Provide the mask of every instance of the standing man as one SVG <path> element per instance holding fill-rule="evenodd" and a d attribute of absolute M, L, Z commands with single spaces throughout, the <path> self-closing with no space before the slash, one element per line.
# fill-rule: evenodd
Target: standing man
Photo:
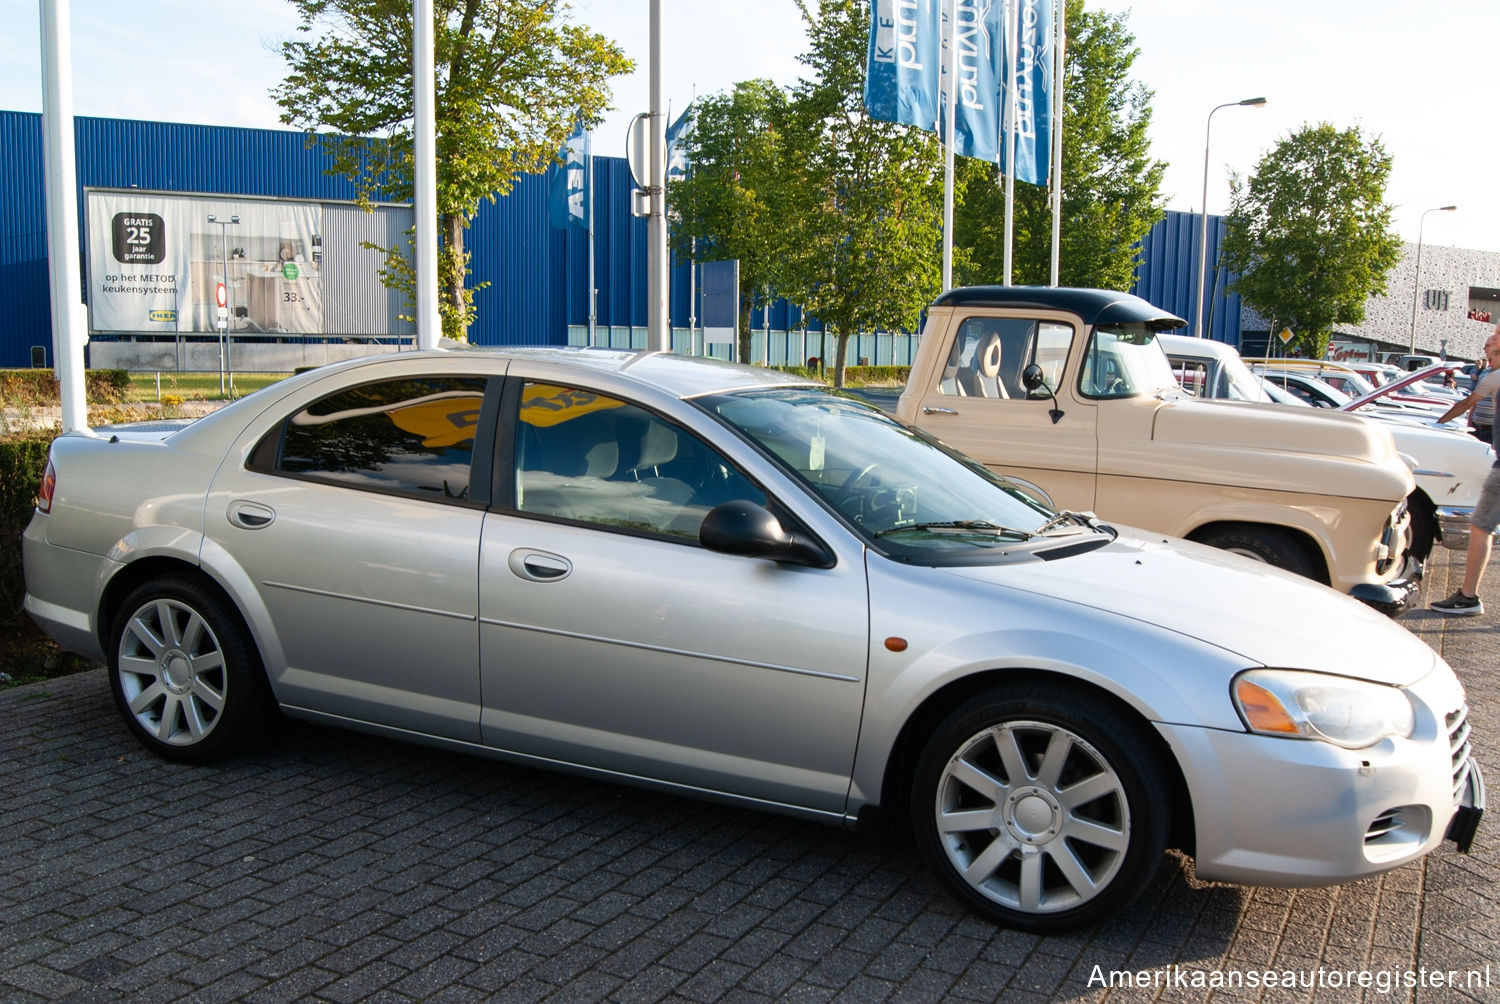
<path fill-rule="evenodd" d="M 1489 472 L 1472 515 L 1463 582 L 1462 586 L 1449 597 L 1431 603 L 1429 608 L 1445 614 L 1473 615 L 1483 613 L 1483 605 L 1478 595 L 1478 588 L 1491 555 L 1493 534 L 1500 521 L 1500 459 L 1497 459 Z M 1500 350 L 1500 324 L 1484 343 L 1483 350 L 1489 368 L 1468 396 L 1451 407 L 1438 422 L 1446 422 L 1472 409 L 1483 400 L 1489 400 L 1493 414 L 1500 402 Z M 1500 457 L 1500 438 L 1495 435 L 1491 424 L 1491 445 L 1495 453 Z"/>

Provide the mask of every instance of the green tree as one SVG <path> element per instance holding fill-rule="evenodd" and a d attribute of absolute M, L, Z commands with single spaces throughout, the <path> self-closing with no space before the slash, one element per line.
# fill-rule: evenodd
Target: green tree
<path fill-rule="evenodd" d="M 1163 215 L 1160 187 L 1166 164 L 1150 158 L 1148 134 L 1151 92 L 1129 76 L 1138 52 L 1124 16 L 1085 9 L 1083 0 L 1067 0 L 1064 75 L 1062 198 L 1059 283 L 1066 285 L 1127 290 L 1132 283 L 1137 244 Z M 1003 231 L 1005 219 L 1003 184 L 994 165 L 967 158 L 959 158 L 962 203 L 956 211 L 955 243 L 964 253 L 955 255 L 955 275 L 960 283 L 994 283 L 1003 279 Z M 1014 187 L 1013 283 L 1046 284 L 1050 279 L 1052 217 L 1048 188 L 1017 182 Z"/>
<path fill-rule="evenodd" d="M 938 144 L 921 131 L 869 118 L 862 102 L 869 13 L 868 0 L 815 0 L 797 0 L 808 27 L 811 48 L 802 59 L 814 74 L 796 88 L 788 118 L 788 137 L 782 162 L 787 259 L 782 294 L 799 303 L 837 336 L 835 383 L 842 386 L 849 335 L 861 330 L 915 330 L 922 312 L 941 289 L 942 164 Z"/>
<path fill-rule="evenodd" d="M 1391 230 L 1393 207 L 1383 200 L 1392 162 L 1378 139 L 1365 139 L 1357 127 L 1341 130 L 1324 123 L 1305 126 L 1283 139 L 1261 159 L 1247 182 L 1237 175 L 1231 178 L 1231 204 L 1220 254 L 1223 267 L 1241 275 L 1231 286 L 1245 301 L 1272 320 L 1272 330 L 1290 326 L 1307 356 L 1322 357 L 1335 325 L 1361 322 L 1367 297 L 1384 292 L 1387 274 L 1399 259 L 1401 244 Z"/>
<path fill-rule="evenodd" d="M 740 272 L 739 324 L 740 359 L 750 358 L 750 313 L 754 307 L 770 304 L 781 284 L 786 248 L 781 191 L 782 130 L 787 110 L 785 93 L 768 79 L 738 83 L 729 94 L 699 98 L 695 103 L 692 129 L 684 145 L 692 167 L 686 177 L 670 183 L 669 204 L 676 221 L 672 231 L 672 250 L 678 260 L 716 261 L 738 259 Z"/>
<path fill-rule="evenodd" d="M 609 104 L 608 78 L 632 70 L 633 64 L 613 42 L 565 19 L 566 2 L 557 0 L 436 0 L 435 32 L 440 311 L 446 336 L 464 338 L 473 313 L 472 290 L 465 288 L 469 256 L 464 247 L 464 232 L 483 199 L 508 193 L 518 174 L 544 170 L 579 122 L 597 123 Z M 311 37 L 281 44 L 291 72 L 272 94 L 282 109 L 282 122 L 308 131 L 333 130 L 319 137 L 334 161 L 330 172 L 351 178 L 362 202 L 377 198 L 402 201 L 412 198 L 412 6 L 409 0 L 290 0 L 300 13 L 299 31 Z M 387 248 L 386 284 L 412 292 L 411 266 L 399 247 Z"/>

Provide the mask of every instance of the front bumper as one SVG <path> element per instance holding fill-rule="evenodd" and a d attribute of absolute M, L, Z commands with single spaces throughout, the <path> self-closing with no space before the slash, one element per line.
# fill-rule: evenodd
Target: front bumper
<path fill-rule="evenodd" d="M 1436 508 L 1436 517 L 1440 532 L 1441 542 L 1446 548 L 1462 550 L 1466 548 L 1470 536 L 1469 531 L 1473 508 L 1466 506 L 1441 506 Z"/>
<path fill-rule="evenodd" d="M 1346 750 L 1326 743 L 1184 726 L 1157 725 L 1181 764 L 1192 802 L 1197 877 L 1252 885 L 1301 886 L 1336 884 L 1377 874 L 1418 859 L 1451 838 L 1462 850 L 1471 845 L 1483 811 L 1483 780 L 1469 752 L 1467 720 L 1462 691 L 1450 672 L 1442 668 L 1407 690 L 1419 714 L 1412 738 L 1388 739 L 1362 750 Z"/>
<path fill-rule="evenodd" d="M 1399 617 L 1413 608 L 1416 604 L 1423 574 L 1423 565 L 1408 555 L 1400 575 L 1388 582 L 1368 582 L 1355 585 L 1349 593 L 1352 597 L 1390 617 Z"/>

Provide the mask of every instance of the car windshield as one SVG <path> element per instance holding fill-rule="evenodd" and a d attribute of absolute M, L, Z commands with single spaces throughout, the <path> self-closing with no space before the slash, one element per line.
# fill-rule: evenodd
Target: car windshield
<path fill-rule="evenodd" d="M 1081 519 L 1063 518 L 1017 483 L 1010 482 L 869 405 L 826 388 L 796 387 L 739 391 L 697 398 L 694 402 L 751 440 L 887 553 L 921 560 L 941 553 L 970 552 L 1010 547 L 1044 534 L 1061 536 L 1090 526 Z"/>
<path fill-rule="evenodd" d="M 1084 358 L 1081 380 L 1081 393 L 1091 397 L 1126 397 L 1178 387 L 1171 365 L 1154 333 L 1139 323 L 1096 327 L 1092 332 Z"/>
<path fill-rule="evenodd" d="M 1264 403 L 1275 400 L 1274 396 L 1270 395 L 1260 378 L 1253 374 L 1239 356 L 1226 354 L 1222 357 L 1219 377 L 1211 395 L 1216 398 Z"/>

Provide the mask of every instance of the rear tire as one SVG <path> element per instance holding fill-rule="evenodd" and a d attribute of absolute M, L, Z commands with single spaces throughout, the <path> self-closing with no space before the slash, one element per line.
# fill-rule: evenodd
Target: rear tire
<path fill-rule="evenodd" d="M 1310 578 L 1318 578 L 1313 564 L 1302 541 L 1292 531 L 1276 526 L 1245 524 L 1214 529 L 1194 539 L 1209 546 L 1224 550 Z"/>
<path fill-rule="evenodd" d="M 954 710 L 934 732 L 920 755 L 913 777 L 911 815 L 917 845 L 940 880 L 971 909 L 1004 926 L 1039 933 L 1067 931 L 1094 924 L 1124 909 L 1147 887 L 1159 866 L 1170 829 L 1170 785 L 1159 754 L 1138 722 L 1107 700 L 1088 691 L 1058 685 L 1032 684 L 982 693 Z"/>
<path fill-rule="evenodd" d="M 143 583 L 131 591 L 120 605 L 109 639 L 109 679 L 116 704 L 128 727 L 146 747 L 164 758 L 203 764 L 239 751 L 259 737 L 275 714 L 275 707 L 255 645 L 236 608 L 218 591 L 190 575 L 172 575 Z"/>

